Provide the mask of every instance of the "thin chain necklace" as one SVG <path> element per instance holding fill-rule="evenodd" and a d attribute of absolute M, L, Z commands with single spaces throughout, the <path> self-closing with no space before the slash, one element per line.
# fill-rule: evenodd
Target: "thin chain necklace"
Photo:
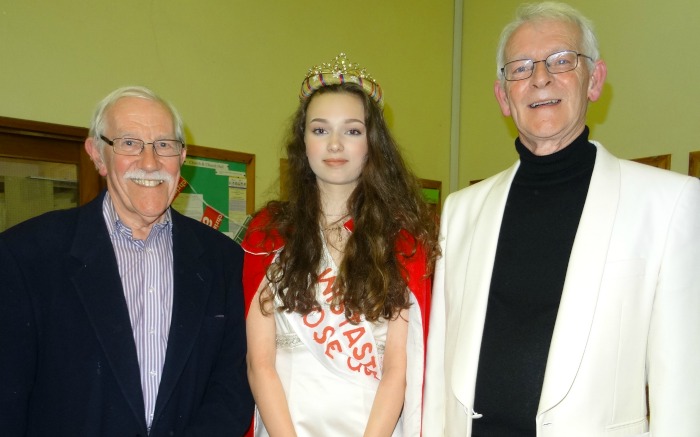
<path fill-rule="evenodd" d="M 335 217 L 340 216 L 340 218 L 334 221 L 328 225 L 322 228 L 322 231 L 328 240 L 331 236 L 335 236 L 335 242 L 338 244 L 342 243 L 344 238 L 344 231 L 345 219 L 349 216 L 348 212 L 343 215 L 330 215 L 322 214 L 326 217 Z"/>

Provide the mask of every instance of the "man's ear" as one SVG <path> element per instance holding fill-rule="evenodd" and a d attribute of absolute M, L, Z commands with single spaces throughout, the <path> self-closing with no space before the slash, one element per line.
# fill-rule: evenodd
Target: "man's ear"
<path fill-rule="evenodd" d="M 90 157 L 94 164 L 96 169 L 99 173 L 103 177 L 107 175 L 107 169 L 102 157 L 99 146 L 97 146 L 93 137 L 88 137 L 85 141 L 84 146 L 87 153 Z"/>
<path fill-rule="evenodd" d="M 510 116 L 511 114 L 507 92 L 505 89 L 505 82 L 500 80 L 496 80 L 494 84 L 494 93 L 502 112 L 504 116 Z"/>
<path fill-rule="evenodd" d="M 187 150 L 186 147 L 183 147 L 180 158 L 180 165 L 181 167 L 184 163 L 186 159 L 187 154 Z"/>
<path fill-rule="evenodd" d="M 599 99 L 602 92 L 603 85 L 607 75 L 607 66 L 603 60 L 599 60 L 595 62 L 594 67 L 589 79 L 588 93 L 587 94 L 589 100 L 593 102 Z"/>

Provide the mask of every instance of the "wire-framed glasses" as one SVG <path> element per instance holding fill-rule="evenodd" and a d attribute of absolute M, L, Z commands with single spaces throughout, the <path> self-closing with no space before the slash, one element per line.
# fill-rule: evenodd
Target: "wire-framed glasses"
<path fill-rule="evenodd" d="M 117 138 L 110 140 L 101 134 L 100 137 L 104 142 L 113 147 L 115 154 L 134 156 L 140 155 L 147 144 L 152 145 L 154 151 L 158 156 L 166 157 L 179 156 L 185 146 L 181 141 L 172 139 L 158 140 L 153 142 L 147 143 L 140 139 L 130 138 Z"/>
<path fill-rule="evenodd" d="M 567 72 L 573 70 L 577 67 L 579 57 L 584 57 L 593 60 L 590 56 L 580 54 L 574 51 L 567 50 L 551 54 L 546 59 L 535 61 L 531 59 L 524 59 L 512 61 L 505 64 L 501 69 L 502 76 L 508 81 L 514 81 L 523 80 L 531 77 L 537 63 L 544 62 L 548 72 L 552 74 L 557 74 Z"/>

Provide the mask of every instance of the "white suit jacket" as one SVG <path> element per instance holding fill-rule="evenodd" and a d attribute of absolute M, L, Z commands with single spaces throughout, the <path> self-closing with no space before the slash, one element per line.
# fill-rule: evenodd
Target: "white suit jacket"
<path fill-rule="evenodd" d="M 572 250 L 550 348 L 536 422 L 538 436 L 625 436 L 700 437 L 700 180 L 617 158 L 595 142 L 597 155 L 586 201 Z M 423 437 L 470 436 L 472 420 L 479 420 L 473 409 L 474 390 L 485 314 L 500 226 L 509 189 L 519 163 L 513 167 L 478 184 L 450 195 L 445 202 L 441 221 L 442 257 L 436 265 L 425 385 Z M 646 384 L 649 388 L 651 422 L 647 422 Z"/>

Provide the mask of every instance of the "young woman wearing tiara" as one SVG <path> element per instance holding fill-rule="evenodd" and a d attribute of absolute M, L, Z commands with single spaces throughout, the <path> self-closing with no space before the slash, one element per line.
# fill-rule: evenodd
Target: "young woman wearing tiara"
<path fill-rule="evenodd" d="M 420 435 L 421 397 L 431 269 L 439 250 L 436 239 L 436 224 L 421 196 L 417 180 L 407 168 L 386 125 L 382 110 L 382 90 L 375 80 L 341 54 L 331 62 L 312 68 L 302 83 L 299 108 L 294 116 L 287 145 L 287 201 L 272 201 L 252 220 L 245 240 L 244 287 L 247 297 L 248 375 L 257 406 L 254 430 L 255 436 L 416 436 Z"/>

